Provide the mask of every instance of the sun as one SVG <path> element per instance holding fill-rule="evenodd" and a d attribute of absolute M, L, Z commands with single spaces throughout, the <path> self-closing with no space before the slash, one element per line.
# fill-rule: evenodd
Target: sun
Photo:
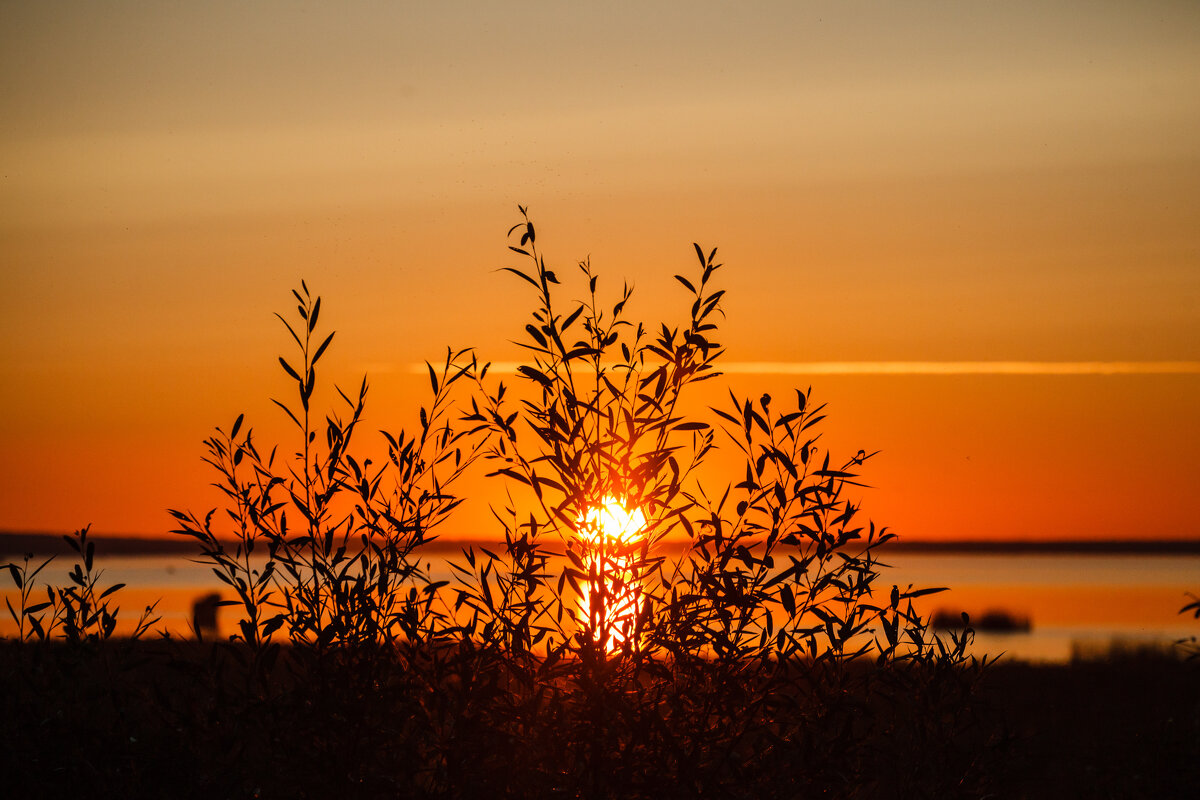
<path fill-rule="evenodd" d="M 625 508 L 623 503 L 612 496 L 607 496 L 599 506 L 589 508 L 583 516 L 578 527 L 580 536 L 586 543 L 594 545 L 615 544 L 625 545 L 632 543 L 643 536 L 646 525 L 646 519 L 639 507 L 629 510 Z"/>
<path fill-rule="evenodd" d="M 593 640 L 609 653 L 621 649 L 635 625 L 641 606 L 641 591 L 626 548 L 645 536 L 647 524 L 646 516 L 639 508 L 627 509 L 624 503 L 609 495 L 598 505 L 581 514 L 577 524 L 578 537 L 582 545 L 584 560 L 590 574 L 599 576 L 597 580 L 584 582 L 578 606 L 582 618 L 591 632 Z"/>

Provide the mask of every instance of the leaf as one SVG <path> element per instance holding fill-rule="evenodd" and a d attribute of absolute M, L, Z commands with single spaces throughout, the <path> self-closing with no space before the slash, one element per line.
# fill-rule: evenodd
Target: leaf
<path fill-rule="evenodd" d="M 285 327 L 291 335 L 294 340 L 299 347 L 304 347 L 303 343 L 290 324 L 284 317 L 277 313 L 275 315 L 285 326 Z"/>
<path fill-rule="evenodd" d="M 785 610 L 791 616 L 795 616 L 795 599 L 791 587 L 785 583 L 780 588 L 780 599 Z"/>
<path fill-rule="evenodd" d="M 321 357 L 332 341 L 336 332 L 331 332 L 317 349 L 311 361 L 314 366 Z"/>
<path fill-rule="evenodd" d="M 272 399 L 272 402 L 282 409 L 292 420 L 297 426 L 302 426 L 298 418 L 288 407 L 278 400 Z"/>
<path fill-rule="evenodd" d="M 299 383 L 303 384 L 303 382 L 298 374 L 282 356 L 278 359 L 281 365 L 287 373 L 289 375 Z"/>
<path fill-rule="evenodd" d="M 901 594 L 901 598 L 909 599 L 936 593 L 947 591 L 949 587 L 937 587 L 935 588 L 930 588 L 908 591 Z"/>
<path fill-rule="evenodd" d="M 526 324 L 525 329 L 529 334 L 538 344 L 543 350 L 547 345 L 547 341 L 545 337 L 536 327 L 531 324 Z"/>
<path fill-rule="evenodd" d="M 492 597 L 489 579 L 489 569 L 485 568 L 481 574 L 480 579 L 481 587 L 484 601 L 489 610 L 494 610 L 494 602 Z"/>
<path fill-rule="evenodd" d="M 321 306 L 321 298 L 317 297 L 308 320 L 308 330 L 310 333 L 315 329 L 317 322 Z"/>
<path fill-rule="evenodd" d="M 574 311 L 570 313 L 560 326 L 560 330 L 564 332 L 575 322 L 584 309 L 584 307 L 581 303 Z"/>
<path fill-rule="evenodd" d="M 523 272 L 515 268 L 509 267 L 504 267 L 500 270 L 510 272 L 518 276 L 532 285 L 540 289 L 540 285 L 532 278 Z"/>
<path fill-rule="evenodd" d="M 854 473 L 838 470 L 821 469 L 813 472 L 812 474 L 817 476 L 835 478 L 853 478 L 858 476 Z"/>
<path fill-rule="evenodd" d="M 550 388 L 553 384 L 550 378 L 541 372 L 529 366 L 523 365 L 518 368 L 518 373 L 537 382 L 545 388 Z"/>

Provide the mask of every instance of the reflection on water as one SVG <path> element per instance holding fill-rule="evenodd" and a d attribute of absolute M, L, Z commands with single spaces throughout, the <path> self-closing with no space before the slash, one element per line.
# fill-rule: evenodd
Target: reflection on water
<path fill-rule="evenodd" d="M 1198 633 L 1196 620 L 1177 613 L 1187 601 L 1186 592 L 1200 593 L 1200 555 L 1026 554 L 937 554 L 897 552 L 883 557 L 888 565 L 878 582 L 885 592 L 893 585 L 950 586 L 947 592 L 920 598 L 915 602 L 929 617 L 940 610 L 956 616 L 966 610 L 974 620 L 994 609 L 1031 621 L 1029 631 L 977 633 L 975 651 L 1029 660 L 1067 661 L 1075 653 L 1102 653 L 1115 641 L 1120 646 L 1160 645 Z M 133 624 L 144 606 L 157 600 L 161 627 L 175 635 L 191 635 L 194 602 L 213 591 L 234 600 L 233 591 L 217 579 L 210 568 L 173 555 L 97 559 L 104 572 L 101 584 L 127 583 L 118 596 L 123 627 Z M 220 636 L 228 636 L 235 629 L 239 607 L 217 608 L 216 628 Z M 454 553 L 431 553 L 428 560 L 433 580 L 455 580 L 445 560 Z M 64 558 L 51 564 L 42 575 L 65 584 L 70 562 Z M 6 609 L 0 609 L 0 634 L 11 635 L 16 628 Z M 0 576 L 5 582 L 5 598 L 18 600 L 6 576 Z M 45 597 L 43 589 L 34 595 L 35 602 Z"/>

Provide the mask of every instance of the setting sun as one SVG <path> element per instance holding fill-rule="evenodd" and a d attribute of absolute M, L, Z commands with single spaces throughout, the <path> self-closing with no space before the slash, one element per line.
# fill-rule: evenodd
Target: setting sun
<path fill-rule="evenodd" d="M 578 533 L 588 574 L 596 579 L 584 582 L 579 602 L 581 617 L 592 631 L 592 636 L 608 653 L 618 650 L 626 640 L 640 608 L 640 588 L 631 567 L 629 555 L 624 549 L 645 535 L 646 517 L 639 508 L 629 510 L 616 498 L 608 495 L 600 506 L 590 508 L 579 520 Z"/>
<path fill-rule="evenodd" d="M 601 506 L 589 509 L 579 523 L 579 537 L 586 542 L 595 545 L 605 543 L 630 544 L 643 534 L 647 522 L 643 513 L 640 509 L 627 510 L 621 502 L 610 496 L 605 498 Z"/>

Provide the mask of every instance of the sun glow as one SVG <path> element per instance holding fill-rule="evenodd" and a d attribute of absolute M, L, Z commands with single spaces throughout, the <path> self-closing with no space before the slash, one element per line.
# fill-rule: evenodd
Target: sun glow
<path fill-rule="evenodd" d="M 588 510 L 580 522 L 578 530 L 581 539 L 590 544 L 595 545 L 606 543 L 622 545 L 631 543 L 640 538 L 646 525 L 645 516 L 640 509 L 627 510 L 621 502 L 609 495 L 600 507 L 594 507 Z"/>
<path fill-rule="evenodd" d="M 640 508 L 626 509 L 624 503 L 609 495 L 599 506 L 588 509 L 577 522 L 577 533 L 589 579 L 582 583 L 579 604 L 580 616 L 591 630 L 593 638 L 608 652 L 620 650 L 635 626 L 640 608 L 640 589 L 628 549 L 645 535 L 646 519 Z"/>

